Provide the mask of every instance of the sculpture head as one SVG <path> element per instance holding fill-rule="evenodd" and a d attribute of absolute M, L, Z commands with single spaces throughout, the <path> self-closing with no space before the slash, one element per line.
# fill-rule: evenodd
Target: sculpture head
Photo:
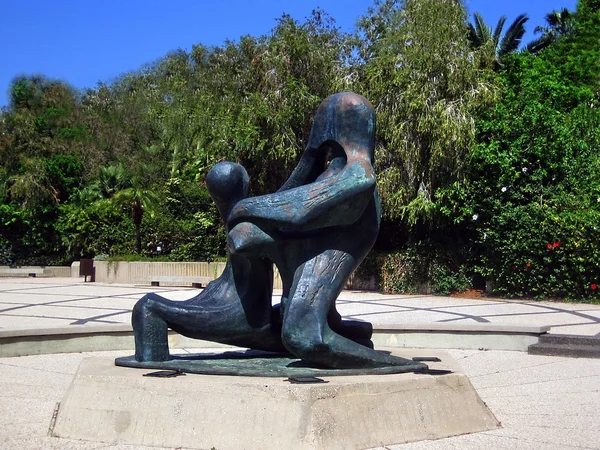
<path fill-rule="evenodd" d="M 208 190 L 219 211 L 223 221 L 225 221 L 234 205 L 239 201 L 247 197 L 249 184 L 249 177 L 244 167 L 239 164 L 225 161 L 218 163 L 209 170 L 206 177 L 206 182 Z"/>
<path fill-rule="evenodd" d="M 376 129 L 375 112 L 370 102 L 363 96 L 350 92 L 342 92 L 330 96 L 322 101 L 316 112 L 313 125 L 307 146 L 296 169 L 280 190 L 284 190 L 314 182 L 327 168 L 329 162 L 334 166 L 344 166 L 348 160 L 362 160 L 374 165 L 375 134 Z"/>
<path fill-rule="evenodd" d="M 323 144 L 328 141 L 332 141 L 340 145 L 349 157 L 356 151 L 368 156 L 372 163 L 374 162 L 375 132 L 375 112 L 370 102 L 362 96 L 351 92 L 342 92 L 327 97 L 320 105 L 317 110 L 306 151 L 322 148 Z"/>

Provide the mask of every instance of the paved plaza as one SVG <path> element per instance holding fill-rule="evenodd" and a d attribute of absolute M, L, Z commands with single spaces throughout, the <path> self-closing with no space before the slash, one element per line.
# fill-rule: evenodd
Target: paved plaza
<path fill-rule="evenodd" d="M 468 376 L 479 394 L 504 427 L 497 430 L 439 440 L 395 445 L 386 448 L 402 450 L 455 450 L 484 449 L 555 450 L 600 449 L 600 424 L 597 419 L 600 408 L 600 359 L 584 359 L 529 355 L 523 352 L 464 350 L 448 350 Z M 595 305 L 491 299 L 465 299 L 445 297 L 384 295 L 373 293 L 345 291 L 338 302 L 340 312 L 346 317 L 364 319 L 378 323 L 422 323 L 493 324 L 551 326 L 552 333 L 600 336 L 600 306 Z M 172 299 L 187 299 L 199 291 L 194 289 L 95 284 L 68 278 L 58 279 L 0 278 L 0 330 L 21 330 L 81 325 L 90 327 L 129 322 L 132 305 L 145 293 L 156 291 Z M 80 362 L 88 356 L 125 356 L 123 351 L 0 358 L 0 449 L 141 449 L 145 447 L 56 439 L 46 435 L 55 406 L 63 397 Z"/>
<path fill-rule="evenodd" d="M 551 326 L 551 333 L 600 336 L 600 305 L 548 302 L 503 300 L 494 298 L 484 299 L 468 299 L 419 295 L 389 295 L 360 291 L 343 291 L 337 303 L 339 312 L 347 318 L 361 319 L 380 324 L 401 323 L 425 324 L 430 323 L 520 325 Z M 136 301 L 148 292 L 156 292 L 173 300 L 185 300 L 197 294 L 197 289 L 86 283 L 80 278 L 0 278 L 0 329 L 33 329 L 81 325 L 88 326 L 130 323 L 131 310 Z M 274 303 L 279 302 L 277 290 L 273 298 Z"/>

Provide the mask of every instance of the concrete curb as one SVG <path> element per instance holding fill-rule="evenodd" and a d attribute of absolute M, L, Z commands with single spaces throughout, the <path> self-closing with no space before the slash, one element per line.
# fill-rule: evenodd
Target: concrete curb
<path fill-rule="evenodd" d="M 478 324 L 466 325 L 431 323 L 429 324 L 374 324 L 373 341 L 376 347 L 403 347 L 418 348 L 508 350 L 527 351 L 529 346 L 538 342 L 541 336 L 549 331 L 550 326 L 524 326 L 489 324 Z M 134 345 L 131 324 L 116 324 L 114 325 L 61 327 L 41 329 L 14 329 L 0 330 L 0 357 L 9 357 L 61 353 L 72 353 L 113 350 L 124 350 L 133 351 Z M 222 346 L 213 342 L 190 339 L 173 332 L 169 332 L 169 344 L 171 348 L 212 348 Z"/>
<path fill-rule="evenodd" d="M 441 349 L 471 349 L 494 350 L 527 351 L 530 345 L 538 343 L 541 335 L 545 334 L 550 330 L 551 326 L 528 326 L 489 324 L 464 324 L 430 323 L 428 324 L 373 324 L 374 331 L 372 340 L 376 347 L 436 348 Z"/>

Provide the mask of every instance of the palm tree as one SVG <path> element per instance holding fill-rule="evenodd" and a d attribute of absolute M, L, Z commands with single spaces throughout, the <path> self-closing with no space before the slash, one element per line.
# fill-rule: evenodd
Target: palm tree
<path fill-rule="evenodd" d="M 498 68 L 501 64 L 502 59 L 507 55 L 518 50 L 520 44 L 525 31 L 524 25 L 529 19 L 526 14 L 522 14 L 517 17 L 503 35 L 503 30 L 506 20 L 505 16 L 500 17 L 494 31 L 486 25 L 481 14 L 476 12 L 474 15 L 474 24 L 468 23 L 469 38 L 472 48 L 483 51 L 483 55 L 485 60 L 490 62 L 494 68 Z"/>
<path fill-rule="evenodd" d="M 527 45 L 527 50 L 533 53 L 537 53 L 547 47 L 553 42 L 557 40 L 560 36 L 568 34 L 572 31 L 573 21 L 574 18 L 573 13 L 564 7 L 561 11 L 556 10 L 546 15 L 545 20 L 548 26 L 537 26 L 534 31 L 535 34 L 542 34 L 541 36 Z"/>
<path fill-rule="evenodd" d="M 101 168 L 99 172 L 96 187 L 102 197 L 110 199 L 118 192 L 130 186 L 130 179 L 126 172 L 125 168 L 122 163 Z"/>
<path fill-rule="evenodd" d="M 131 173 L 121 164 L 111 166 L 101 169 L 96 188 L 104 198 L 109 198 L 117 207 L 125 207 L 129 209 L 135 226 L 136 242 L 136 253 L 141 253 L 142 246 L 141 241 L 141 226 L 143 218 L 145 212 L 153 213 L 160 201 L 159 196 L 149 187 L 148 176 L 151 172 L 147 165 L 143 163 L 138 163 L 136 167 L 135 172 Z"/>
<path fill-rule="evenodd" d="M 112 199 L 117 205 L 121 205 L 130 208 L 135 228 L 136 240 L 136 251 L 139 255 L 142 249 L 141 238 L 141 226 L 144 213 L 146 211 L 152 214 L 156 206 L 159 202 L 159 197 L 156 193 L 149 189 L 141 186 L 134 183 L 131 187 L 121 190 L 114 195 Z"/>

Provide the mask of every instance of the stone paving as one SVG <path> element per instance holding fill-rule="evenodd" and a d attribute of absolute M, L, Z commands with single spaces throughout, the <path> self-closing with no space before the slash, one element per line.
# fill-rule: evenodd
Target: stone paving
<path fill-rule="evenodd" d="M 600 449 L 600 427 L 597 417 L 600 410 L 600 359 L 575 359 L 530 355 L 520 352 L 461 350 L 449 350 L 450 354 L 457 360 L 481 397 L 504 427 L 491 431 L 437 440 L 386 446 L 391 450 L 469 450 L 476 449 L 513 450 L 579 450 Z M 57 449 L 90 450 L 94 449 L 151 450 L 149 447 L 99 443 L 52 438 L 46 435 L 56 403 L 61 401 L 81 360 L 89 356 L 122 356 L 122 352 L 97 352 L 94 353 L 47 355 L 0 359 L 0 449 Z"/>
<path fill-rule="evenodd" d="M 531 355 L 521 352 L 462 350 L 449 350 L 504 428 L 487 432 L 444 439 L 388 446 L 392 450 L 460 450 L 478 449 L 561 450 L 600 449 L 600 425 L 597 419 L 600 408 L 600 359 L 576 359 Z M 439 322 L 541 325 L 552 325 L 552 332 L 600 336 L 600 306 L 594 305 L 488 299 L 467 299 L 421 296 L 389 296 L 360 292 L 343 292 L 339 302 L 339 309 L 345 317 L 361 318 L 380 323 L 418 323 Z M 87 449 L 151 450 L 146 447 L 67 440 L 48 437 L 47 432 L 56 403 L 60 402 L 81 360 L 89 356 L 122 356 L 124 352 L 98 352 L 94 353 L 29 356 L 0 359 L 0 449 Z M 41 328 L 74 325 L 90 326 L 129 322 L 130 309 L 137 299 L 147 292 L 158 291 L 170 298 L 183 300 L 195 294 L 198 290 L 84 283 L 77 279 L 16 279 L 0 278 L 0 330 Z"/>
<path fill-rule="evenodd" d="M 337 303 L 338 309 L 345 317 L 368 320 L 374 323 L 430 323 L 532 325 L 537 326 L 551 325 L 553 333 L 600 336 L 600 305 L 528 301 L 517 301 L 491 298 L 481 299 L 468 299 L 419 295 L 388 295 L 358 291 L 343 291 Z M 73 325 L 91 326 L 130 322 L 130 311 L 137 300 L 148 292 L 158 292 L 168 298 L 182 301 L 198 293 L 197 289 L 85 283 L 81 279 L 65 278 L 0 278 L 0 329 L 24 329 L 62 327 Z M 278 295 L 276 291 L 272 301 L 279 302 Z"/>

